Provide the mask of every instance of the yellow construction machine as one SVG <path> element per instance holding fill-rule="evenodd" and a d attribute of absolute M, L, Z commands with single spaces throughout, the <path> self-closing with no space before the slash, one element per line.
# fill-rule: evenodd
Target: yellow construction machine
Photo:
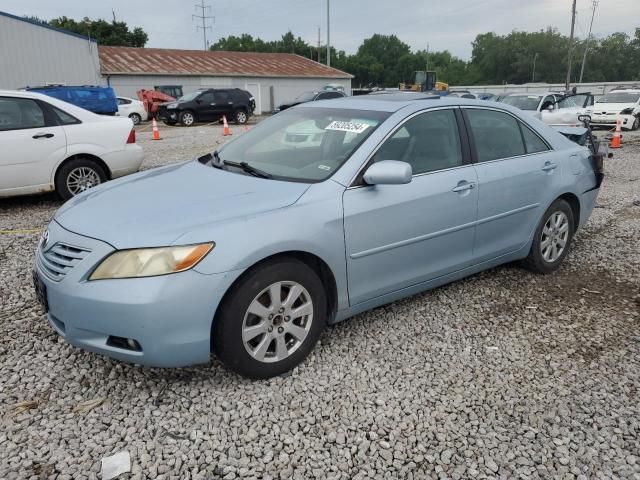
<path fill-rule="evenodd" d="M 447 83 L 436 81 L 436 71 L 416 71 L 414 74 L 414 83 L 409 84 L 407 83 L 399 83 L 399 90 L 404 91 L 426 92 L 427 91 L 447 91 L 449 87 Z"/>

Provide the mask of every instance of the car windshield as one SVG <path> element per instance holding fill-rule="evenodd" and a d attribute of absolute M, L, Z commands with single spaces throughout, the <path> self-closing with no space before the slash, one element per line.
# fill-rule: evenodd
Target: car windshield
<path fill-rule="evenodd" d="M 572 95 L 564 98 L 557 102 L 557 109 L 574 108 L 582 108 L 590 102 L 588 102 L 589 94 L 578 94 L 576 95 Z"/>
<path fill-rule="evenodd" d="M 296 97 L 295 100 L 297 102 L 303 102 L 312 101 L 316 94 L 315 92 L 303 92 L 303 93 Z"/>
<path fill-rule="evenodd" d="M 191 101 L 193 100 L 201 94 L 203 92 L 197 91 L 182 96 L 182 97 L 179 98 L 180 101 Z"/>
<path fill-rule="evenodd" d="M 640 98 L 640 93 L 628 92 L 610 92 L 597 100 L 597 103 L 636 103 Z"/>
<path fill-rule="evenodd" d="M 511 95 L 503 98 L 499 101 L 518 108 L 522 110 L 537 110 L 541 97 L 542 96 L 530 95 Z"/>
<path fill-rule="evenodd" d="M 236 138 L 221 149 L 218 156 L 223 160 L 239 163 L 244 162 L 255 168 L 267 173 L 277 179 L 307 182 L 319 182 L 333 175 L 372 132 L 389 116 L 388 112 L 326 108 L 294 108 L 278 114 L 260 123 L 249 132 Z"/>

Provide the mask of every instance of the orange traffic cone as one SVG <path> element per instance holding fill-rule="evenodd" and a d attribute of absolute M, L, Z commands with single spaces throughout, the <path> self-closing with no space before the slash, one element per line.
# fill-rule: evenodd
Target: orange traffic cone
<path fill-rule="evenodd" d="M 156 120 L 154 117 L 152 120 L 152 127 L 153 135 L 152 139 L 155 140 L 161 140 L 160 134 L 159 131 Z"/>
<path fill-rule="evenodd" d="M 223 136 L 228 136 L 232 135 L 227 121 L 226 116 L 223 116 Z"/>
<path fill-rule="evenodd" d="M 616 128 L 609 146 L 611 148 L 621 148 L 621 120 L 619 117 L 616 121 Z"/>

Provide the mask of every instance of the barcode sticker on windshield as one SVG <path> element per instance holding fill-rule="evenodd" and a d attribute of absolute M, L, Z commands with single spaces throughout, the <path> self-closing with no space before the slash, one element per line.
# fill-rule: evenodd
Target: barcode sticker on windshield
<path fill-rule="evenodd" d="M 342 121 L 334 121 L 326 127 L 325 130 L 329 130 L 350 132 L 359 134 L 365 131 L 370 125 L 363 123 L 358 123 Z"/>

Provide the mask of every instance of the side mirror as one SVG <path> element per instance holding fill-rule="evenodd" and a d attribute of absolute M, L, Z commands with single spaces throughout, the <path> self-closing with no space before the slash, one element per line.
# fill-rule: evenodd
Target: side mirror
<path fill-rule="evenodd" d="M 363 178 L 366 183 L 370 185 L 381 185 L 404 184 L 410 183 L 412 179 L 412 169 L 411 165 L 405 162 L 390 160 L 386 160 L 374 163 L 365 171 Z"/>
<path fill-rule="evenodd" d="M 584 123 L 585 122 L 591 122 L 591 116 L 586 114 L 581 114 L 583 115 L 579 115 L 578 118 L 579 121 Z"/>

